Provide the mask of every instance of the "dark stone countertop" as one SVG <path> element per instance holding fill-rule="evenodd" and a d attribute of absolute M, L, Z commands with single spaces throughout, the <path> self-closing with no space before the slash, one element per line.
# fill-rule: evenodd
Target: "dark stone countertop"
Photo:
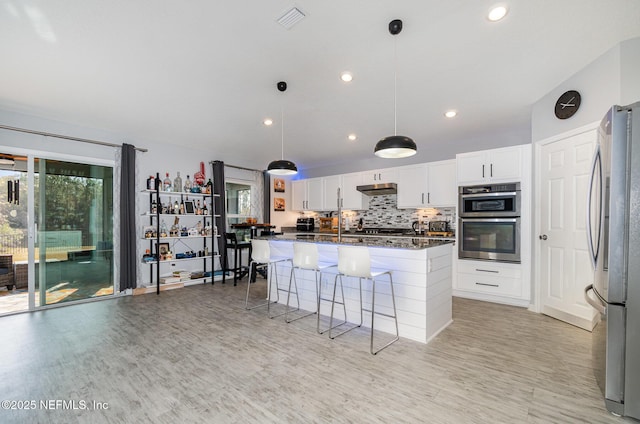
<path fill-rule="evenodd" d="M 374 247 L 396 248 L 403 249 L 422 249 L 440 246 L 455 242 L 452 240 L 438 239 L 416 236 L 417 237 L 405 236 L 382 236 L 360 235 L 349 233 L 343 234 L 340 242 L 336 234 L 303 233 L 284 233 L 286 234 L 257 238 L 264 239 L 298 242 L 307 242 L 327 244 L 333 244 L 352 245 Z"/>

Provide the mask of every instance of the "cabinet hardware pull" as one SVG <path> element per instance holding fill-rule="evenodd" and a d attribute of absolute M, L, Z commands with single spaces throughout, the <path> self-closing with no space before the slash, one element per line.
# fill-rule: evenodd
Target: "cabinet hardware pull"
<path fill-rule="evenodd" d="M 422 193 L 422 198 L 421 203 L 424 204 L 424 193 Z"/>
<path fill-rule="evenodd" d="M 476 269 L 476 271 L 481 272 L 495 273 L 499 273 L 501 271 L 494 270 L 478 269 Z"/>
<path fill-rule="evenodd" d="M 493 164 L 490 164 L 490 177 L 493 177 Z"/>
<path fill-rule="evenodd" d="M 430 193 L 429 191 L 427 198 L 427 202 L 429 205 L 430 201 Z"/>
<path fill-rule="evenodd" d="M 482 168 L 482 178 L 486 177 L 485 176 L 485 166 L 483 163 Z"/>
<path fill-rule="evenodd" d="M 497 284 L 481 283 L 477 282 L 474 284 L 484 286 L 496 287 L 499 287 L 499 285 Z"/>

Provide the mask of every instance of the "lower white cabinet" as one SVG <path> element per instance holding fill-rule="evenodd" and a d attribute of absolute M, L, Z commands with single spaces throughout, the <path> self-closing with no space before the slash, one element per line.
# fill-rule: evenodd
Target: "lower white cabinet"
<path fill-rule="evenodd" d="M 462 260 L 458 259 L 457 264 L 457 276 L 454 294 L 461 297 L 467 297 L 481 300 L 494 301 L 522 306 L 527 306 L 529 298 L 528 287 L 523 278 L 522 264 L 515 264 L 486 261 Z"/>

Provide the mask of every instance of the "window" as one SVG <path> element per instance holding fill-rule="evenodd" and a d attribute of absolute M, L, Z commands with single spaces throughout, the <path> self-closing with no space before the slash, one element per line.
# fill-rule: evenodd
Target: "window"
<path fill-rule="evenodd" d="M 247 218 L 252 217 L 251 203 L 252 185 L 245 183 L 233 182 L 229 181 L 225 183 L 226 189 L 226 210 L 228 223 L 231 224 L 245 222 Z"/>

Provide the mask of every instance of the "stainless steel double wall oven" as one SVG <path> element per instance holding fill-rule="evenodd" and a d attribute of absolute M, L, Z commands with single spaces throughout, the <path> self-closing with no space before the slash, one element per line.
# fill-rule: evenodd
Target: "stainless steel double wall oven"
<path fill-rule="evenodd" d="M 520 232 L 521 206 L 520 183 L 512 183 L 459 187 L 459 238 L 458 247 L 460 259 L 473 259 L 521 263 L 520 253 L 521 237 Z"/>

